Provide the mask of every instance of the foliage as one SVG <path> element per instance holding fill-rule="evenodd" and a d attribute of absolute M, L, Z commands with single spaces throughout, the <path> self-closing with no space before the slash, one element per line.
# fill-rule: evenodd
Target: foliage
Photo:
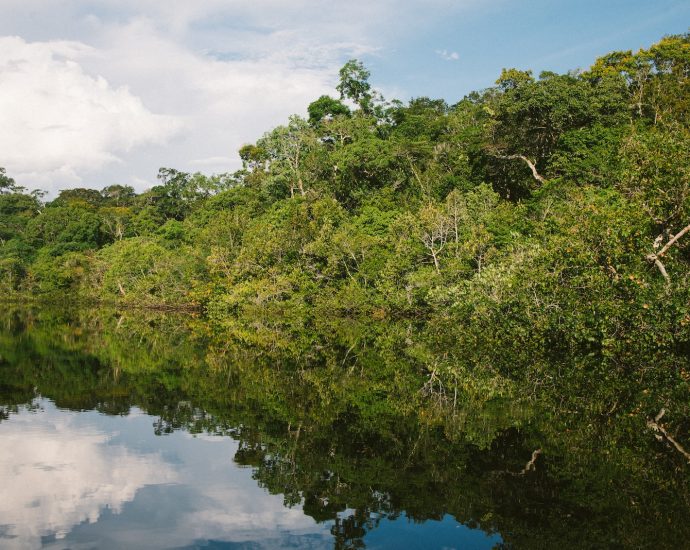
<path fill-rule="evenodd" d="M 534 397 L 561 394 L 577 410 L 611 407 L 626 400 L 638 416 L 656 413 L 665 401 L 647 402 L 637 390 L 640 383 L 681 409 L 687 382 L 678 370 L 666 371 L 635 361 L 635 357 L 674 357 L 690 346 L 690 237 L 680 233 L 690 225 L 688 35 L 670 36 L 640 52 L 614 52 L 597 60 L 588 71 L 561 74 L 505 69 L 494 87 L 468 95 L 455 105 L 427 97 L 386 103 L 369 83 L 371 75 L 360 61 L 350 59 L 340 71 L 339 100 L 323 95 L 308 106 L 309 120 L 296 115 L 240 150 L 243 166 L 237 173 L 208 176 L 161 168 L 158 185 L 137 195 L 129 186 L 67 190 L 46 204 L 25 193 L 2 171 L 0 202 L 0 286 L 10 294 L 32 296 L 69 292 L 72 296 L 135 305 L 199 308 L 223 330 L 250 345 L 293 351 L 313 342 L 311 327 L 346 319 L 407 320 L 425 336 L 402 347 L 413 361 L 406 367 L 433 402 L 500 399 L 521 389 Z M 597 404 L 575 400 L 577 396 L 596 395 Z"/>
<path fill-rule="evenodd" d="M 323 121 L 327 117 L 334 117 L 342 115 L 346 116 L 350 116 L 350 109 L 340 101 L 334 99 L 327 95 L 323 95 L 313 102 L 308 106 L 309 120 L 310 124 L 316 125 Z"/>

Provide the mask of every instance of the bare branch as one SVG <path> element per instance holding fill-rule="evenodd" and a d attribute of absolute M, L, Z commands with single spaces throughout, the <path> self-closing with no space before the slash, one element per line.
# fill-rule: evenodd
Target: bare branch
<path fill-rule="evenodd" d="M 659 413 L 655 416 L 654 421 L 656 423 L 658 423 L 665 414 L 666 412 L 665 408 L 662 408 Z"/>
<path fill-rule="evenodd" d="M 690 225 L 688 225 L 685 227 L 668 241 L 664 247 L 656 254 L 657 258 L 663 256 L 669 249 L 672 246 L 683 236 L 690 230 Z"/>
<path fill-rule="evenodd" d="M 658 258 L 656 254 L 650 254 L 645 258 L 649 261 L 655 264 L 666 281 L 667 285 L 671 283 L 670 278 L 664 265 Z"/>
<path fill-rule="evenodd" d="M 541 449 L 537 449 L 533 451 L 531 458 L 521 472 L 522 476 L 529 471 L 534 471 L 536 468 L 535 463 L 542 451 Z"/>
<path fill-rule="evenodd" d="M 656 432 L 661 433 L 666 440 L 679 452 L 690 462 L 690 455 L 667 431 L 659 422 L 664 415 L 666 411 L 662 408 L 660 412 L 658 413 L 654 419 L 649 419 L 647 422 L 647 426 Z"/>
<path fill-rule="evenodd" d="M 518 154 L 508 155 L 503 155 L 493 154 L 494 157 L 501 159 L 511 160 L 515 159 L 519 159 L 526 163 L 530 169 L 535 180 L 543 184 L 547 182 L 546 178 L 545 178 L 538 173 L 536 166 L 530 159 L 523 155 Z"/>
<path fill-rule="evenodd" d="M 542 449 L 539 448 L 533 451 L 530 459 L 522 470 L 518 472 L 514 472 L 506 470 L 501 473 L 503 473 L 514 476 L 525 476 L 528 472 L 536 470 L 536 462 L 539 457 L 542 453 Z"/>
<path fill-rule="evenodd" d="M 668 284 L 671 282 L 668 274 L 663 263 L 659 259 L 675 244 L 677 243 L 680 238 L 690 231 L 690 225 L 688 225 L 682 229 L 676 235 L 671 237 L 667 243 L 656 253 L 651 253 L 646 256 L 647 260 L 655 264 Z M 659 236 L 654 243 L 654 248 L 657 248 L 660 244 Z"/>

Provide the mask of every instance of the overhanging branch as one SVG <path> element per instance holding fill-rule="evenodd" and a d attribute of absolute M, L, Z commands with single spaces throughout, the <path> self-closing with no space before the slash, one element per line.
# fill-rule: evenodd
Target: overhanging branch
<path fill-rule="evenodd" d="M 518 159 L 523 161 L 528 166 L 532 173 L 534 179 L 539 182 L 543 184 L 547 182 L 546 178 L 545 178 L 538 173 L 535 163 L 531 161 L 528 157 L 519 154 L 507 155 L 503 155 L 493 154 L 494 157 L 501 159 L 511 160 Z"/>
<path fill-rule="evenodd" d="M 690 225 L 688 225 L 682 229 L 676 235 L 671 237 L 667 243 L 658 252 L 649 254 L 645 257 L 650 262 L 655 264 L 666 281 L 667 285 L 671 283 L 670 278 L 666 269 L 660 258 L 664 256 L 673 245 L 677 243 L 680 238 L 690 231 Z"/>
<path fill-rule="evenodd" d="M 657 435 L 657 438 L 664 439 L 668 442 L 690 462 L 690 455 L 667 431 L 659 422 L 666 412 L 666 411 L 663 407 L 654 419 L 649 419 L 647 422 L 648 427 L 654 431 L 663 435 Z"/>

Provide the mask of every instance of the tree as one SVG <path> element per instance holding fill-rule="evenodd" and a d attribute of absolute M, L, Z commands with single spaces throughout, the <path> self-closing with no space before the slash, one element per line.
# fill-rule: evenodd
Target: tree
<path fill-rule="evenodd" d="M 48 250 L 50 254 L 59 255 L 69 251 L 79 251 L 97 248 L 105 242 L 102 230 L 102 219 L 91 209 L 80 206 L 50 206 L 43 209 L 42 214 L 31 219 L 27 225 L 26 233 L 28 238 L 31 242 Z"/>
<path fill-rule="evenodd" d="M 516 89 L 525 84 L 533 83 L 534 81 L 531 70 L 523 71 L 513 68 L 507 69 L 503 68 L 500 76 L 496 81 L 496 83 L 501 90 L 505 92 L 507 91 Z"/>
<path fill-rule="evenodd" d="M 115 184 L 103 188 L 100 192 L 104 200 L 104 203 L 110 206 L 119 207 L 130 206 L 133 200 L 136 195 L 133 188 L 130 186 Z"/>
<path fill-rule="evenodd" d="M 122 240 L 129 232 L 127 231 L 132 221 L 133 213 L 131 208 L 124 206 L 107 206 L 99 209 L 98 211 L 103 223 L 102 228 L 107 235 L 113 240 Z"/>
<path fill-rule="evenodd" d="M 70 206 L 93 207 L 97 208 L 101 205 L 104 199 L 103 195 L 98 191 L 94 189 L 84 188 L 74 188 L 60 191 L 57 198 L 51 202 L 51 206 Z"/>
<path fill-rule="evenodd" d="M 23 191 L 25 187 L 18 186 L 13 178 L 6 175 L 6 169 L 0 166 L 0 194 L 15 193 L 19 193 Z"/>
<path fill-rule="evenodd" d="M 345 116 L 350 116 L 350 109 L 340 101 L 334 99 L 327 95 L 323 95 L 308 106 L 309 119 L 309 123 L 313 125 L 317 125 L 323 120 L 328 117 Z"/>
<path fill-rule="evenodd" d="M 449 238 L 453 229 L 452 220 L 444 209 L 430 203 L 420 211 L 418 215 L 418 222 L 419 238 L 427 251 L 427 255 L 432 258 L 435 269 L 437 273 L 441 274 L 440 263 L 440 254 L 449 242 Z"/>
<path fill-rule="evenodd" d="M 303 164 L 306 156 L 318 146 L 314 133 L 307 121 L 296 115 L 290 117 L 288 126 L 279 126 L 271 132 L 264 135 L 257 143 L 257 147 L 266 152 L 269 164 L 271 180 L 280 185 L 284 180 L 289 191 L 290 197 L 294 197 L 296 190 L 302 197 L 306 193 L 305 189 Z"/>
<path fill-rule="evenodd" d="M 209 177 L 197 172 L 192 174 L 171 168 L 161 167 L 157 177 L 161 184 L 153 187 L 146 192 L 138 196 L 134 202 L 140 205 L 155 207 L 165 218 L 172 218 L 182 221 L 199 204 L 221 190 L 226 189 L 235 184 L 233 176 L 225 174 L 215 175 Z"/>
<path fill-rule="evenodd" d="M 607 127 L 612 127 L 626 122 L 627 113 L 624 107 L 624 88 L 607 78 L 595 83 L 577 74 L 556 75 L 547 72 L 540 80 L 535 81 L 527 72 L 507 70 L 498 81 L 500 92 L 488 98 L 487 105 L 492 114 L 485 147 L 490 175 L 504 195 L 517 199 L 527 196 L 551 178 L 546 171 L 562 137 L 567 133 L 599 123 Z"/>
<path fill-rule="evenodd" d="M 647 213 L 659 232 L 669 231 L 672 227 L 690 219 L 690 169 L 687 159 L 690 148 L 690 130 L 678 124 L 660 124 L 648 131 L 634 133 L 626 138 L 620 151 L 622 164 L 618 177 L 617 187 Z"/>
<path fill-rule="evenodd" d="M 17 193 L 10 194 L 0 194 L 0 245 L 11 239 L 23 235 L 26 227 L 30 220 L 35 217 L 40 213 L 40 205 L 34 196 Z"/>
<path fill-rule="evenodd" d="M 655 124 L 661 121 L 670 122 L 686 122 L 690 109 L 687 89 L 690 72 L 690 32 L 682 35 L 667 36 L 646 50 L 642 49 L 633 54 L 630 50 L 613 52 L 598 59 L 586 75 L 595 82 L 607 77 L 618 77 L 624 82 L 627 89 L 628 104 L 632 115 L 639 119 L 647 120 Z"/>
<path fill-rule="evenodd" d="M 339 70 L 340 79 L 339 83 L 336 87 L 341 99 L 345 98 L 349 99 L 359 106 L 365 114 L 370 114 L 372 109 L 372 104 L 373 95 L 371 92 L 371 86 L 368 80 L 370 76 L 370 72 L 364 67 L 363 63 L 355 59 L 351 59 Z"/>
<path fill-rule="evenodd" d="M 690 230 L 690 170 L 687 161 L 688 152 L 690 149 L 690 131 L 679 124 L 659 123 L 650 130 L 629 136 L 621 148 L 622 168 L 618 175 L 619 179 L 617 186 L 624 194 L 648 215 L 655 233 L 650 239 L 654 239 L 652 252 L 647 254 L 648 261 L 655 264 L 668 283 L 671 278 L 661 260 L 672 249 L 681 247 L 684 243 L 677 242 Z"/>
<path fill-rule="evenodd" d="M 244 169 L 247 170 L 254 171 L 265 167 L 267 160 L 267 155 L 265 150 L 253 144 L 245 144 L 240 148 L 238 152 L 243 164 Z"/>

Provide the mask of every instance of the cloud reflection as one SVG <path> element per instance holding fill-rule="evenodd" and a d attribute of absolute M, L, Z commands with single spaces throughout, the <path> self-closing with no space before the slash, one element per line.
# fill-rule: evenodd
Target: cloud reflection
<path fill-rule="evenodd" d="M 176 474 L 158 453 L 138 454 L 121 445 L 110 444 L 114 434 L 108 434 L 91 426 L 85 428 L 78 423 L 76 413 L 61 411 L 46 403 L 45 410 L 38 413 L 21 413 L 0 424 L 0 486 L 4 495 L 0 502 L 0 547 L 11 549 L 35 548 L 41 546 L 42 537 L 64 538 L 76 524 L 96 523 L 105 508 L 119 514 L 124 504 L 133 500 L 138 490 L 147 485 L 169 483 L 176 480 Z"/>
<path fill-rule="evenodd" d="M 241 547 L 248 545 L 255 549 L 280 547 L 327 548 L 331 546 L 328 524 L 318 524 L 298 507 L 285 508 L 282 495 L 271 495 L 252 478 L 252 470 L 238 467 L 231 461 L 238 444 L 230 438 L 205 435 L 190 436 L 182 431 L 165 437 L 156 437 L 151 426 L 153 418 L 134 408 L 127 417 L 104 416 L 94 412 L 75 412 L 59 410 L 49 400 L 41 400 L 37 412 L 24 409 L 0 425 L 0 483 L 4 498 L 0 499 L 0 547 L 15 550 L 34 548 L 146 548 L 150 550 L 169 548 L 194 548 L 209 541 L 221 541 Z"/>

